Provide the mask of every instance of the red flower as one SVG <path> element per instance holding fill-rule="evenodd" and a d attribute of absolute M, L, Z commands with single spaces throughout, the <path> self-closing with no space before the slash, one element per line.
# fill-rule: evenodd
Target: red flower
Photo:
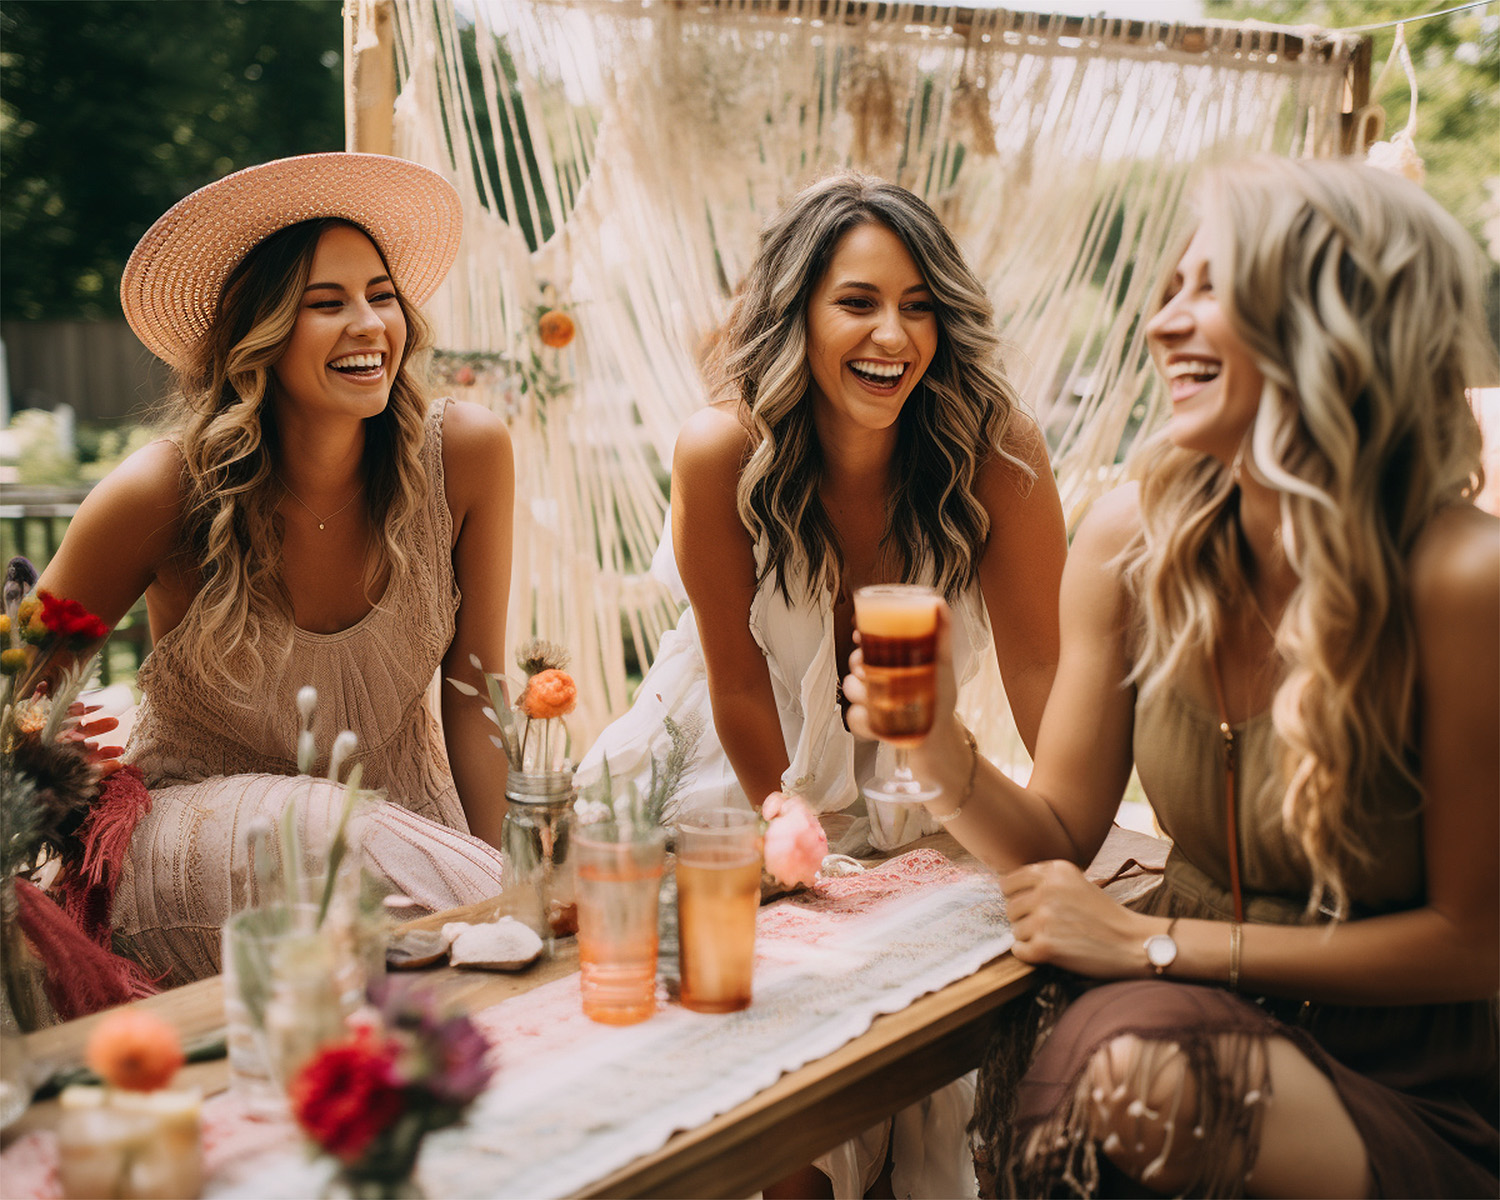
<path fill-rule="evenodd" d="M 381 1037 L 368 1028 L 357 1029 L 349 1040 L 325 1046 L 300 1069 L 289 1088 L 292 1111 L 299 1124 L 320 1147 L 350 1166 L 357 1163 L 374 1141 L 389 1129 L 402 1114 L 405 1099 L 392 1071 L 399 1049 L 396 1041 Z"/>
<path fill-rule="evenodd" d="M 76 600 L 56 597 L 46 591 L 38 590 L 37 595 L 41 603 L 40 620 L 46 628 L 59 637 L 73 640 L 80 646 L 102 639 L 108 635 L 109 627 Z"/>

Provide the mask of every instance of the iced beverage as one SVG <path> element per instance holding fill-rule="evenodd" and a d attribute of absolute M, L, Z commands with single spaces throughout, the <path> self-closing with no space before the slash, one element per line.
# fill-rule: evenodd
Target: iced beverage
<path fill-rule="evenodd" d="M 676 872 L 681 974 L 680 996 L 683 1006 L 698 1012 L 721 1013 L 741 1010 L 751 1004 L 755 923 L 759 904 L 762 855 L 758 817 L 749 811 L 717 808 L 679 826 Z"/>
<path fill-rule="evenodd" d="M 855 616 L 864 663 L 869 725 L 877 736 L 898 746 L 914 746 L 931 730 L 935 716 L 936 684 L 937 597 L 931 589 L 917 586 L 893 585 L 861 588 L 855 595 Z"/>
<path fill-rule="evenodd" d="M 575 859 L 581 996 L 584 1015 L 599 1023 L 627 1026 L 645 1020 L 655 1011 L 658 901 L 664 862 L 665 832 L 657 828 L 632 837 L 632 831 L 617 832 L 612 825 L 605 830 L 587 826 L 576 831 L 574 850 Z"/>

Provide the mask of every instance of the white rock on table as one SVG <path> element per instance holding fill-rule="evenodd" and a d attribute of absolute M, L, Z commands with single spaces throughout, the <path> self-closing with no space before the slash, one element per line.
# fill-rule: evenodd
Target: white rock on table
<path fill-rule="evenodd" d="M 444 924 L 443 934 L 451 938 L 448 961 L 454 966 L 496 970 L 519 970 L 537 959 L 543 951 L 543 941 L 531 928 L 511 917 L 505 917 L 495 922 L 477 925 L 459 922 Z"/>

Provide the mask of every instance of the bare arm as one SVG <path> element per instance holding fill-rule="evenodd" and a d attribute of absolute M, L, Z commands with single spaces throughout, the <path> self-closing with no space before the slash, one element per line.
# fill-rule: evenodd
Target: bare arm
<path fill-rule="evenodd" d="M 1133 692 L 1125 687 L 1125 595 L 1113 561 L 1138 525 L 1134 489 L 1121 489 L 1100 501 L 1078 532 L 1061 579 L 1061 657 L 1038 737 L 1035 766 L 1028 789 L 1019 786 L 982 758 L 973 761 L 953 713 L 954 685 L 945 634 L 938 709 L 949 714 L 911 757 L 918 776 L 939 783 L 944 793 L 931 804 L 934 812 L 950 813 L 967 790 L 970 766 L 974 762 L 974 786 L 949 830 L 978 857 L 1000 872 L 1038 860 L 1064 859 L 1081 864 L 1089 862 L 1104 840 L 1123 791 L 1132 762 Z M 869 737 L 862 680 L 850 676 L 844 688 L 851 701 L 850 728 Z"/>
<path fill-rule="evenodd" d="M 1413 560 L 1411 597 L 1418 642 L 1426 901 L 1416 909 L 1324 927 L 1254 925 L 1243 928 L 1239 983 L 1242 990 L 1350 1004 L 1432 1003 L 1492 997 L 1500 981 L 1500 752 L 1495 730 L 1500 727 L 1500 524 L 1474 510 L 1454 510 L 1429 529 Z M 1104 896 L 1068 861 L 1039 861 L 1002 874 L 1017 940 L 1016 955 L 1027 962 L 1050 962 L 1099 979 L 1148 976 L 1142 943 L 1149 934 L 1166 931 L 1166 919 L 1136 914 Z M 1224 921 L 1183 920 L 1172 931 L 1180 950 L 1168 976 L 1227 983 L 1231 970 L 1231 933 Z M 1044 725 L 1033 789 L 1052 796 L 1087 784 L 1086 776 L 1058 767 L 1053 714 L 1063 695 L 1071 656 L 1066 597 L 1063 664 Z M 963 817 L 952 825 L 960 837 L 1003 838 L 994 780 L 986 774 L 975 798 L 983 803 L 973 823 Z M 1119 737 L 1110 708 L 1102 721 L 1084 727 L 1100 755 L 1111 755 Z M 1001 784 L 999 799 L 1018 789 Z M 980 816 L 992 824 L 975 833 Z"/>
<path fill-rule="evenodd" d="M 746 433 L 729 411 L 712 407 L 698 411 L 684 426 L 675 449 L 672 479 L 673 536 L 678 566 L 696 618 L 704 654 L 715 727 L 721 743 L 750 802 L 757 807 L 768 794 L 776 790 L 789 763 L 767 664 L 748 626 L 755 589 L 754 547 L 736 509 L 736 489 L 747 441 Z"/>
<path fill-rule="evenodd" d="M 456 619 L 454 636 L 443 662 L 442 674 L 469 682 L 483 693 L 484 682 L 469 658 L 473 655 L 491 672 L 504 673 L 506 620 L 512 564 L 515 475 L 510 435 L 499 418 L 474 404 L 452 403 L 445 414 L 443 451 L 447 498 L 455 521 L 454 572 L 462 597 Z M 505 809 L 506 756 L 489 741 L 496 728 L 484 715 L 482 702 L 445 684 L 440 695 L 446 748 L 462 806 L 472 834 L 498 848 Z"/>
<path fill-rule="evenodd" d="M 90 491 L 69 524 L 60 547 L 41 575 L 37 586 L 58 596 L 75 599 L 112 629 L 144 593 L 153 587 L 174 592 L 165 608 L 175 610 L 173 618 L 162 627 L 153 619 L 153 636 L 159 638 L 179 619 L 188 598 L 175 595 L 182 582 L 173 571 L 171 582 L 161 582 L 167 564 L 177 550 L 181 526 L 181 458 L 174 444 L 158 440 L 136 451 Z M 153 605 L 153 618 L 163 605 Z"/>
<path fill-rule="evenodd" d="M 991 529 L 980 564 L 980 581 L 994 637 L 997 658 L 1013 715 L 1027 751 L 1035 757 L 1039 727 L 1059 662 L 1059 592 L 1067 551 L 1065 522 L 1044 439 L 1038 429 L 1028 421 L 1017 451 L 1035 473 L 1035 480 L 995 456 L 982 466 L 977 483 L 978 494 L 990 515 Z"/>

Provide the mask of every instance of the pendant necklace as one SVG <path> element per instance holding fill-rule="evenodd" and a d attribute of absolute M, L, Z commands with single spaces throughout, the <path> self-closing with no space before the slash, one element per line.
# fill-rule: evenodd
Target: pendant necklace
<path fill-rule="evenodd" d="M 326 522 L 332 519 L 348 508 L 363 491 L 363 485 L 358 486 L 354 493 L 337 509 L 326 517 L 321 516 L 306 503 L 296 492 L 291 489 L 277 472 L 276 478 L 286 492 L 318 521 L 318 530 L 324 530 Z"/>

